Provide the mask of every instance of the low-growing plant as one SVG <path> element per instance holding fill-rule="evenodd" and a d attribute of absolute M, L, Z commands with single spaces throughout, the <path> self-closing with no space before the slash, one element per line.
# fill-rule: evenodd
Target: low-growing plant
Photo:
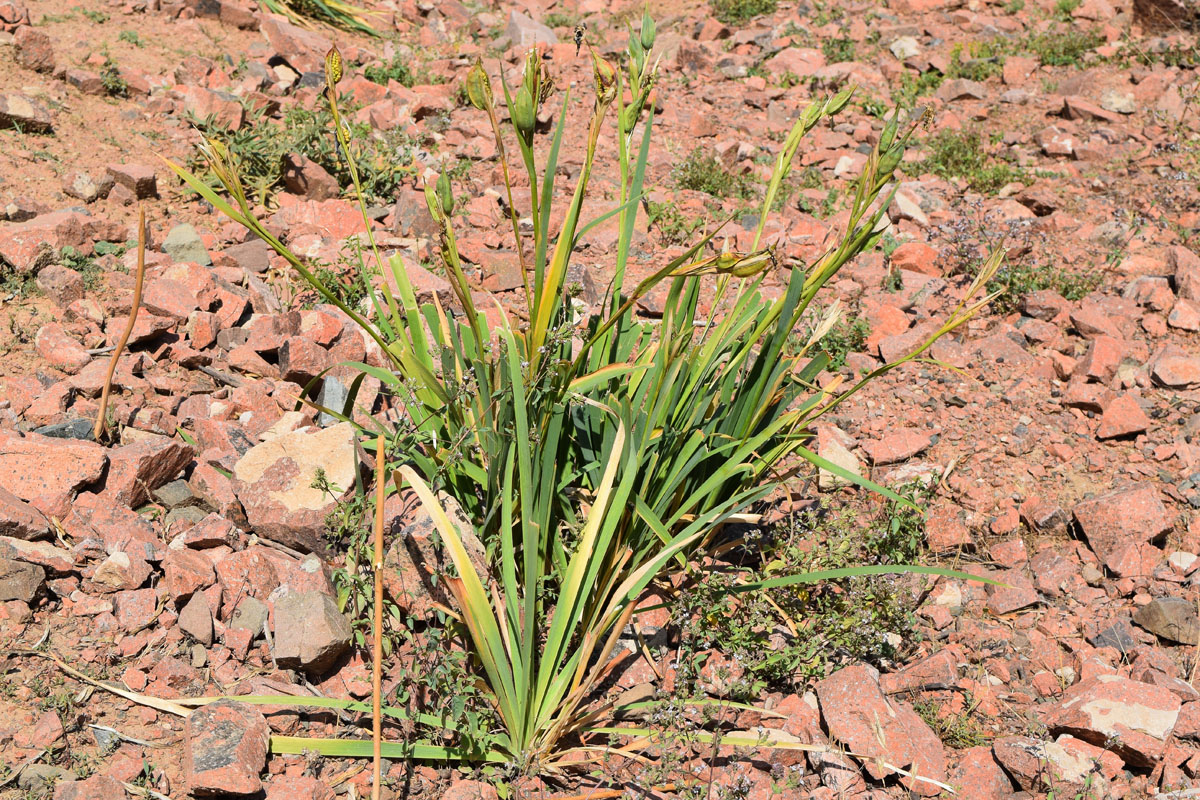
<path fill-rule="evenodd" d="M 854 39 L 845 34 L 824 39 L 821 45 L 822 51 L 828 63 L 835 63 L 850 62 L 856 60 L 856 43 Z"/>
<path fill-rule="evenodd" d="M 413 57 L 396 52 L 391 61 L 380 65 L 371 65 L 363 68 L 363 75 L 367 80 L 386 86 L 391 79 L 409 88 L 417 85 L 423 85 L 443 83 L 444 79 L 440 76 L 433 73 L 424 65 L 413 68 Z"/>
<path fill-rule="evenodd" d="M 260 0 L 269 12 L 285 16 L 294 23 L 306 27 L 313 27 L 314 22 L 321 23 L 374 36 L 380 35 L 373 25 L 378 16 L 379 12 L 341 0 Z"/>
<path fill-rule="evenodd" d="M 678 188 L 703 192 L 719 198 L 734 198 L 747 199 L 754 194 L 754 181 L 747 176 L 732 172 L 713 154 L 698 146 L 691 151 L 685 159 L 673 168 L 672 176 Z"/>
<path fill-rule="evenodd" d="M 335 141 L 331 141 L 327 133 L 333 118 L 328 108 L 312 110 L 292 105 L 278 121 L 267 117 L 261 109 L 249 109 L 249 121 L 234 132 L 213 117 L 203 119 L 191 118 L 192 123 L 207 139 L 220 141 L 237 160 L 239 173 L 256 203 L 264 203 L 282 186 L 284 157 L 293 153 L 301 154 L 318 164 L 334 177 L 344 189 L 356 187 L 369 202 L 387 202 L 393 198 L 396 191 L 414 175 L 413 154 L 414 142 L 399 130 L 372 132 L 368 124 L 342 120 L 362 147 L 354 153 L 358 184 L 352 180 L 350 166 Z M 204 180 L 210 188 L 219 188 L 220 179 L 208 171 L 202 158 L 194 157 L 188 161 L 190 169 L 204 172 Z"/>
<path fill-rule="evenodd" d="M 138 31 L 131 29 L 123 29 L 118 36 L 118 41 L 129 43 L 139 48 L 143 47 L 144 43 L 139 34 Z"/>
<path fill-rule="evenodd" d="M 1021 178 L 1021 171 L 1009 163 L 991 158 L 985 153 L 979 132 L 975 130 L 942 131 L 929 138 L 926 143 L 929 154 L 920 166 L 930 172 L 944 178 L 963 178 L 972 190 L 985 194 L 994 194 L 1003 186 Z"/>
<path fill-rule="evenodd" d="M 1049 66 L 1067 66 L 1080 64 L 1084 55 L 1104 43 L 1104 38 L 1100 33 L 1073 26 L 1065 30 L 1054 29 L 1033 35 L 1026 41 L 1026 47 L 1037 56 L 1041 64 Z"/>
<path fill-rule="evenodd" d="M 128 93 L 128 83 L 121 75 L 118 64 L 109 57 L 101 69 L 100 74 L 101 80 L 105 90 L 109 95 L 117 97 L 125 97 Z"/>
<path fill-rule="evenodd" d="M 714 17 L 727 24 L 742 24 L 756 17 L 773 13 L 777 7 L 777 0 L 709 0 L 709 5 Z"/>
<path fill-rule="evenodd" d="M 479 61 L 466 77 L 470 105 L 487 114 L 497 141 L 522 272 L 525 317 L 517 323 L 506 312 L 491 330 L 462 267 L 454 227 L 454 198 L 446 175 L 424 186 L 427 205 L 439 232 L 439 251 L 456 309 L 435 302 L 419 305 L 401 259 L 378 257 L 365 204 L 360 206 L 378 268 L 390 270 L 396 288 L 371 292 L 371 318 L 346 303 L 255 217 L 234 155 L 220 140 L 209 140 L 203 152 L 224 193 L 177 164 L 170 167 L 216 209 L 262 238 L 325 300 L 338 306 L 376 345 L 385 367 L 361 363 L 344 408 L 322 410 L 349 422 L 362 379 L 378 380 L 398 409 L 386 419 L 356 417 L 369 451 L 384 446 L 395 491 L 417 498 L 433 520 L 456 574 L 445 578 L 478 681 L 498 721 L 484 741 L 455 730 L 450 740 L 439 714 L 384 706 L 381 713 L 406 721 L 419 735 L 381 746 L 386 757 L 491 761 L 517 772 L 548 773 L 587 767 L 605 757 L 615 736 L 630 753 L 656 744 L 653 729 L 607 725 L 616 701 L 596 696 L 624 630 L 647 586 L 678 572 L 704 575 L 710 568 L 693 556 L 805 466 L 817 466 L 908 506 L 911 501 L 819 457 L 808 448 L 814 422 L 880 375 L 921 356 L 938 337 L 961 326 L 987 301 L 982 288 L 1000 262 L 997 253 L 944 324 L 912 354 L 843 387 L 838 379 L 816 383 L 829 358 L 816 350 L 823 325 L 794 353 L 787 345 L 793 330 L 809 321 L 818 292 L 855 256 L 876 244 L 885 225 L 890 186 L 915 126 L 890 117 L 855 183 L 842 234 L 812 263 L 802 263 L 776 247 L 760 247 L 768 215 L 804 135 L 851 102 L 852 89 L 813 103 L 802 113 L 779 149 L 748 251 L 711 252 L 715 228 L 626 290 L 627 269 L 645 185 L 653 125 L 655 23 L 647 16 L 629 42 L 620 70 L 592 50 L 594 95 L 581 166 L 560 224 L 550 228 L 571 92 L 566 92 L 547 148 L 534 148 L 538 113 L 553 94 L 548 67 L 536 50 L 528 54 L 518 86 L 503 85 L 510 126 L 530 186 L 528 211 L 515 209 L 493 84 Z M 611 219 L 618 231 L 608 290 L 593 314 L 580 316 L 566 289 L 573 252 L 595 227 Z M 770 578 L 732 587 L 730 593 L 795 587 L 827 580 L 902 572 L 963 575 L 940 568 L 893 564 L 862 564 Z M 583 217 L 599 141 L 615 117 L 616 203 L 585 224 Z M 343 121 L 334 89 L 342 75 L 336 48 L 325 59 L 331 123 L 359 197 L 358 136 Z M 274 736 L 273 751 L 368 756 L 374 751 L 371 740 Z M 633 315 L 638 301 L 660 286 L 664 291 L 662 319 L 647 322 Z M 806 748 L 769 735 L 721 734 L 722 744 Z M 367 710 L 366 704 L 322 698 L 286 698 L 287 704 Z M 463 542 L 476 535 L 491 556 L 488 570 L 478 571 Z M 769 299 L 759 290 L 768 273 L 783 281 L 787 291 Z M 456 524 L 445 509 L 451 499 L 462 508 Z M 719 735 L 697 730 L 696 741 L 712 744 Z M 527 237 L 518 219 L 533 221 Z M 242 701 L 281 703 L 274 697 Z"/>

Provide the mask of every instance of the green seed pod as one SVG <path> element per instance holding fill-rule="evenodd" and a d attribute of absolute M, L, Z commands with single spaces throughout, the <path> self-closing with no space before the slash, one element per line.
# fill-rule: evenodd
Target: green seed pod
<path fill-rule="evenodd" d="M 887 151 L 893 144 L 897 132 L 899 111 L 897 109 L 891 116 L 885 124 L 881 132 L 878 147 L 881 152 Z"/>
<path fill-rule="evenodd" d="M 542 76 L 542 61 L 539 52 L 535 49 L 531 49 L 527 55 L 524 70 L 522 88 L 528 91 L 530 98 L 536 100 L 541 92 L 539 87 Z"/>
<path fill-rule="evenodd" d="M 638 62 L 640 62 L 644 56 L 644 49 L 641 42 L 640 36 L 633 28 L 631 24 L 629 27 L 629 35 L 628 50 L 632 59 Z"/>
<path fill-rule="evenodd" d="M 533 99 L 526 86 L 522 86 L 512 98 L 512 104 L 509 110 L 512 121 L 519 135 L 527 142 L 532 140 L 536 121 L 536 113 Z"/>
<path fill-rule="evenodd" d="M 881 154 L 877 174 L 881 176 L 890 175 L 897 168 L 904 153 L 904 147 L 897 146 L 892 148 Z"/>
<path fill-rule="evenodd" d="M 640 116 L 644 102 L 644 98 L 638 98 L 637 102 L 632 103 L 624 108 L 621 117 L 621 131 L 628 132 L 632 130 L 636 124 Z"/>
<path fill-rule="evenodd" d="M 612 65 L 596 53 L 593 48 L 592 55 L 595 87 L 598 103 L 605 105 L 609 104 L 615 99 L 616 89 L 616 72 Z"/>
<path fill-rule="evenodd" d="M 493 104 L 493 96 L 489 79 L 481 62 L 478 58 L 466 77 L 467 96 L 471 105 L 479 110 L 486 111 L 490 110 Z"/>
<path fill-rule="evenodd" d="M 829 100 L 827 108 L 830 115 L 837 114 L 848 104 L 857 86 L 851 86 L 837 94 Z"/>
<path fill-rule="evenodd" d="M 333 45 L 327 53 L 325 57 L 325 72 L 327 85 L 332 89 L 341 79 L 343 74 L 343 64 L 341 55 L 336 45 Z"/>
<path fill-rule="evenodd" d="M 653 48 L 656 36 L 656 26 L 653 20 L 649 15 L 647 10 L 643 15 L 640 36 L 640 42 L 643 49 L 648 52 Z"/>
<path fill-rule="evenodd" d="M 423 188 L 425 198 L 430 217 L 440 226 L 444 218 L 441 207 L 441 202 L 435 187 L 426 182 Z"/>
<path fill-rule="evenodd" d="M 442 173 L 439 177 L 436 183 L 436 189 L 442 213 L 448 217 L 453 214 L 454 206 L 454 201 L 451 184 L 447 173 Z"/>

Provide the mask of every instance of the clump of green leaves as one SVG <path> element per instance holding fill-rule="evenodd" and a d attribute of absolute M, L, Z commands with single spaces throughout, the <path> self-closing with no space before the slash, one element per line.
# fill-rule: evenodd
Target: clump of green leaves
<path fill-rule="evenodd" d="M 1035 54 L 1043 65 L 1052 66 L 1067 66 L 1080 64 L 1084 55 L 1104 43 L 1104 38 L 1100 33 L 1074 26 L 1064 30 L 1054 29 L 1031 36 L 1026 43 L 1027 48 Z"/>
<path fill-rule="evenodd" d="M 106 22 L 110 19 L 110 15 L 105 12 L 97 10 L 90 10 L 79 8 L 80 12 L 89 20 L 95 24 L 102 24 Z"/>
<path fill-rule="evenodd" d="M 970 43 L 966 45 L 959 43 L 952 48 L 950 62 L 947 68 L 946 78 L 963 78 L 981 82 L 1001 73 L 1009 51 L 1009 45 L 997 39 L 990 39 Z"/>
<path fill-rule="evenodd" d="M 212 118 L 191 120 L 206 137 L 220 141 L 237 156 L 242 177 L 251 195 L 260 203 L 265 202 L 282 184 L 284 156 L 294 152 L 306 156 L 335 177 L 344 189 L 353 185 L 349 168 L 336 143 L 327 135 L 333 118 L 327 108 L 308 109 L 298 106 L 290 106 L 280 121 L 267 118 L 260 109 L 249 109 L 249 121 L 234 132 Z M 373 132 L 368 124 L 342 119 L 359 147 L 354 152 L 363 195 L 370 202 L 389 201 L 399 188 L 413 178 L 412 153 L 414 142 L 399 130 Z M 220 185 L 219 178 L 210 172 L 205 179 L 211 187 Z M 194 156 L 190 163 L 193 168 L 203 169 L 202 159 Z"/>
<path fill-rule="evenodd" d="M 945 714 L 943 704 L 932 700 L 923 700 L 913 704 L 913 709 L 947 747 L 958 750 L 979 746 L 987 743 L 987 734 L 983 726 L 971 712 L 972 703 L 968 699 L 968 710 L 955 714 Z"/>
<path fill-rule="evenodd" d="M 646 203 L 647 217 L 647 227 L 652 228 L 657 228 L 664 242 L 670 244 L 683 244 L 689 241 L 694 233 L 702 226 L 702 220 L 698 218 L 690 218 L 684 214 L 672 203 L 661 203 L 649 201 Z"/>
<path fill-rule="evenodd" d="M 131 29 L 126 29 L 121 31 L 118 37 L 118 41 L 129 43 L 139 48 L 143 47 L 144 43 L 139 34 L 138 31 Z"/>
<path fill-rule="evenodd" d="M 128 94 L 128 82 L 121 76 L 118 64 L 109 57 L 100 72 L 101 80 L 106 91 L 110 96 L 123 97 Z"/>
<path fill-rule="evenodd" d="M 777 7 L 777 0 L 709 0 L 709 5 L 714 17 L 727 24 L 739 24 L 744 23 L 755 17 L 773 13 Z"/>
<path fill-rule="evenodd" d="M 1069 301 L 1077 301 L 1096 290 L 1102 281 L 1103 275 L 1098 271 L 1075 273 L 1045 265 L 1040 266 L 1026 261 L 1006 262 L 988 284 L 988 291 L 997 295 L 992 303 L 994 311 L 1004 314 L 1019 310 L 1022 298 L 1031 293 L 1044 289 L 1052 289 Z"/>
<path fill-rule="evenodd" d="M 924 169 L 943 178 L 963 178 L 972 190 L 985 194 L 993 194 L 1006 184 L 1020 179 L 1023 173 L 1011 164 L 993 159 L 985 154 L 980 134 L 977 130 L 942 131 L 929 138 L 926 145 L 930 153 L 922 163 Z"/>
<path fill-rule="evenodd" d="M 366 79 L 381 85 L 387 85 L 391 79 L 409 88 L 417 85 L 425 85 L 443 83 L 445 79 L 435 74 L 422 64 L 414 68 L 412 64 L 413 60 L 411 56 L 406 56 L 397 52 L 390 61 L 380 65 L 371 65 L 364 68 L 363 74 Z"/>
<path fill-rule="evenodd" d="M 687 157 L 673 168 L 672 176 L 678 188 L 703 192 L 719 198 L 732 198 L 747 199 L 754 195 L 754 182 L 750 177 L 729 171 L 715 155 L 698 146 L 691 151 Z"/>
<path fill-rule="evenodd" d="M 870 326 L 866 319 L 857 316 L 847 319 L 841 319 L 818 341 L 818 345 L 830 358 L 828 370 L 833 371 L 840 370 L 845 364 L 846 358 L 850 353 L 861 352 L 865 349 L 866 340 L 870 333 Z"/>
<path fill-rule="evenodd" d="M 826 59 L 830 64 L 856 61 L 856 41 L 845 34 L 839 36 L 828 38 L 822 41 L 821 48 Z"/>
<path fill-rule="evenodd" d="M 891 94 L 893 102 L 902 108 L 911 108 L 917 105 L 919 99 L 935 92 L 945 80 L 945 75 L 937 70 L 931 69 L 918 74 L 906 70 L 900 77 L 899 86 L 894 89 Z"/>
<path fill-rule="evenodd" d="M 901 579 L 871 579 L 855 578 L 739 594 L 736 585 L 770 580 L 773 576 L 870 564 L 912 563 L 922 556 L 921 515 L 892 505 L 870 520 L 849 512 L 837 514 L 824 510 L 793 516 L 770 532 L 746 532 L 743 546 L 731 552 L 729 559 L 747 569 L 707 573 L 702 581 L 687 588 L 674 610 L 674 622 L 681 632 L 681 677 L 685 680 L 697 680 L 700 664 L 694 658 L 714 646 L 746 671 L 735 687 L 746 700 L 765 689 L 792 691 L 810 680 L 820 680 L 839 665 L 856 660 L 878 664 L 897 656 L 900 643 L 913 639 L 915 602 Z"/>

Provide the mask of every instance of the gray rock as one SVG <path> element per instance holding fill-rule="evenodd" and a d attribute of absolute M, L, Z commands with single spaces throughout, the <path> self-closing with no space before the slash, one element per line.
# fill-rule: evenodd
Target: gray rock
<path fill-rule="evenodd" d="M 206 596 L 202 592 L 198 591 L 193 593 L 190 599 L 180 612 L 178 623 L 180 629 L 201 644 L 208 646 L 212 644 L 214 635 L 214 629 L 212 615 Z"/>
<path fill-rule="evenodd" d="M 1101 94 L 1099 104 L 1102 109 L 1115 113 L 1126 114 L 1132 114 L 1136 112 L 1137 106 L 1134 96 L 1130 93 L 1125 93 L 1115 89 L 1110 89 Z"/>
<path fill-rule="evenodd" d="M 234 629 L 244 629 L 250 631 L 253 639 L 261 635 L 265 628 L 268 617 L 268 608 L 264 603 L 255 598 L 247 596 L 242 598 L 233 614 L 228 627 Z"/>
<path fill-rule="evenodd" d="M 197 506 L 191 505 L 171 509 L 163 519 L 166 529 L 173 531 L 183 527 L 190 527 L 202 521 L 207 515 L 206 511 Z"/>
<path fill-rule="evenodd" d="M 18 600 L 30 604 L 37 596 L 45 584 L 45 570 L 40 566 L 20 561 L 0 558 L 0 601 Z"/>
<path fill-rule="evenodd" d="M 81 418 L 76 418 L 36 428 L 33 432 L 52 438 L 73 439 L 89 441 L 93 439 L 94 420 L 89 420 Z"/>
<path fill-rule="evenodd" d="M 338 609 L 332 597 L 319 592 L 307 591 L 287 595 L 275 602 L 275 659 L 280 667 L 301 669 L 317 676 L 329 669 L 350 646 L 353 632 L 349 621 Z"/>
<path fill-rule="evenodd" d="M 345 384 L 332 375 L 327 374 L 317 395 L 317 403 L 322 406 L 338 412 L 343 411 L 349 392 Z M 335 417 L 324 412 L 320 412 L 317 418 L 318 425 L 324 428 L 336 424 L 339 420 Z"/>
<path fill-rule="evenodd" d="M 256 238 L 245 243 L 231 246 L 225 249 L 225 253 L 236 261 L 238 266 L 257 274 L 265 273 L 270 265 L 270 256 L 273 251 L 270 246 L 261 240 Z"/>
<path fill-rule="evenodd" d="M 32 99 L 24 95 L 16 93 L 2 93 L 0 97 L 0 128 L 15 128 L 22 132 L 47 133 L 53 132 L 53 123 L 49 111 Z"/>
<path fill-rule="evenodd" d="M 194 262 L 208 267 L 212 263 L 209 255 L 196 229 L 190 223 L 184 223 L 176 226 L 172 229 L 163 242 L 162 247 L 163 251 L 171 256 L 175 262 Z"/>
<path fill-rule="evenodd" d="M 178 479 L 160 486 L 152 492 L 154 499 L 160 504 L 169 509 L 192 505 L 198 501 L 185 480 Z"/>
<path fill-rule="evenodd" d="M 21 791 L 39 794 L 47 792 L 53 785 L 67 777 L 69 773 L 64 769 L 55 766 L 35 763 L 23 768 L 17 778 L 17 786 Z"/>
<path fill-rule="evenodd" d="M 520 12 L 512 10 L 509 19 L 504 35 L 511 41 L 512 46 L 522 50 L 540 44 L 552 45 L 557 43 L 557 37 L 553 30 L 543 24 Z"/>
<path fill-rule="evenodd" d="M 1155 599 L 1138 610 L 1133 617 L 1133 621 L 1141 627 L 1165 639 L 1179 643 L 1193 645 L 1200 643 L 1200 623 L 1195 604 L 1182 598 L 1172 597 L 1165 597 Z"/>

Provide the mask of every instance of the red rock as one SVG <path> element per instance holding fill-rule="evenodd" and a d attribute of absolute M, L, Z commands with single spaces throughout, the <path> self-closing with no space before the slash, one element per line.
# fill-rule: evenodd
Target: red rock
<path fill-rule="evenodd" d="M 1174 727 L 1181 707 L 1180 699 L 1168 689 L 1134 681 L 1114 675 L 1102 675 L 1071 687 L 1061 702 L 1041 712 L 1043 720 L 1052 733 L 1067 733 L 1092 744 L 1110 749 L 1131 766 L 1144 768 L 1153 767 L 1163 754 L 1166 742 Z"/>
<path fill-rule="evenodd" d="M 1200 331 L 1200 309 L 1193 301 L 1185 299 L 1179 299 L 1174 305 L 1167 319 L 1167 323 L 1170 327 L 1191 332 Z"/>
<path fill-rule="evenodd" d="M 334 361 L 329 352 L 306 336 L 293 336 L 286 340 L 279 350 L 279 368 L 282 379 L 304 386 L 332 365 Z"/>
<path fill-rule="evenodd" d="M 96 481 L 101 477 L 108 462 L 104 449 L 95 443 L 51 438 L 32 433 L 23 436 L 11 431 L 0 430 L 0 484 L 14 495 L 44 511 L 47 504 L 52 505 L 64 498 L 71 498 L 81 488 Z"/>
<path fill-rule="evenodd" d="M 181 282 L 166 278 L 157 278 L 146 282 L 143 298 L 144 307 L 154 314 L 180 321 L 186 320 L 194 312 L 200 310 L 194 293 Z"/>
<path fill-rule="evenodd" d="M 1074 370 L 1075 374 L 1082 376 L 1091 381 L 1106 383 L 1112 379 L 1126 353 L 1126 346 L 1122 340 L 1102 334 L 1091 340 L 1084 356 L 1078 361 Z"/>
<path fill-rule="evenodd" d="M 924 777 L 944 781 L 946 777 L 946 755 L 940 740 L 908 706 L 888 701 L 880 691 L 875 670 L 865 666 L 853 666 L 844 668 L 815 685 L 824 723 L 831 737 L 854 753 L 865 758 L 864 768 L 877 780 L 891 774 L 891 770 L 871 759 L 879 758 Z M 901 782 L 912 791 L 923 796 L 937 796 L 942 791 L 932 784 L 905 777 Z"/>
<path fill-rule="evenodd" d="M 69 374 L 73 374 L 79 371 L 91 361 L 91 357 L 77 340 L 70 336 L 60 324 L 52 323 L 40 327 L 35 338 L 36 351 L 53 366 Z"/>
<path fill-rule="evenodd" d="M 41 512 L 26 503 L 0 485 L 0 535 L 25 540 L 36 539 L 52 535 L 49 522 Z"/>
<path fill-rule="evenodd" d="M 45 294 L 60 308 L 66 308 L 84 296 L 84 284 L 82 276 L 73 270 L 57 264 L 51 264 L 40 271 L 37 278 L 37 286 Z"/>
<path fill-rule="evenodd" d="M 970 530 L 963 520 L 964 513 L 961 508 L 950 503 L 936 505 L 926 513 L 925 533 L 927 544 L 934 553 L 952 552 L 964 548 L 973 549 L 974 543 Z"/>
<path fill-rule="evenodd" d="M 262 14 L 261 31 L 265 35 L 270 46 L 278 56 L 299 73 L 312 72 L 322 72 L 324 68 L 324 57 L 333 44 L 330 40 L 316 32 L 304 29 L 290 23 L 280 16 L 269 14 Z"/>
<path fill-rule="evenodd" d="M 353 634 L 350 622 L 338 609 L 336 602 L 325 593 L 307 591 L 290 593 L 276 600 L 274 610 L 275 636 L 275 660 L 281 667 L 301 669 L 312 674 L 319 675 L 325 673 L 350 646 Z"/>
<path fill-rule="evenodd" d="M 211 119 L 216 125 L 234 131 L 240 129 L 244 121 L 244 108 L 241 103 L 229 95 L 192 85 L 183 87 L 180 91 L 185 112 L 189 112 L 199 119 Z"/>
<path fill-rule="evenodd" d="M 75 559 L 70 552 L 45 542 L 24 540 L 0 535 L 0 558 L 23 561 L 41 566 L 53 574 L 63 575 L 75 571 Z"/>
<path fill-rule="evenodd" d="M 940 276 L 942 271 L 936 264 L 939 254 L 936 249 L 924 243 L 918 242 L 909 242 L 902 244 L 893 251 L 890 258 L 893 266 L 899 269 L 908 270 L 931 276 Z"/>
<path fill-rule="evenodd" d="M 157 601 L 157 592 L 153 589 L 133 589 L 118 592 L 114 596 L 114 613 L 118 623 L 126 632 L 133 633 L 150 625 L 156 619 Z"/>
<path fill-rule="evenodd" d="M 107 501 L 129 508 L 136 508 L 149 500 L 149 493 L 175 478 L 194 458 L 194 449 L 183 441 L 163 438 L 143 439 L 110 451 L 110 464 L 101 496 Z"/>
<path fill-rule="evenodd" d="M 1064 98 L 1062 116 L 1067 119 L 1074 120 L 1095 120 L 1112 123 L 1118 123 L 1122 117 L 1118 114 L 1108 111 L 1078 95 L 1072 95 Z"/>
<path fill-rule="evenodd" d="M 171 549 L 163 559 L 164 581 L 166 588 L 176 607 L 181 607 L 196 592 L 204 589 L 216 582 L 216 575 L 209 558 L 194 550 L 183 549 L 179 550 Z"/>
<path fill-rule="evenodd" d="M 53 73 L 55 66 L 55 61 L 51 37 L 44 32 L 29 26 L 21 26 L 15 32 L 14 37 L 16 48 L 16 60 L 19 65 L 31 70 L 44 73 Z"/>
<path fill-rule="evenodd" d="M 473 780 L 455 780 L 441 796 L 441 800 L 498 800 L 499 796 L 496 789 L 491 784 Z"/>
<path fill-rule="evenodd" d="M 957 761 L 951 769 L 948 776 L 948 783 L 959 788 L 959 796 L 973 800 L 1007 800 L 1013 796 L 1013 784 L 994 757 L 990 747 L 978 746 L 969 748 L 958 753 Z"/>
<path fill-rule="evenodd" d="M 234 486 L 251 525 L 259 535 L 307 552 L 324 550 L 325 517 L 334 509 L 338 498 L 329 493 L 312 487 L 317 470 L 322 469 L 337 494 L 352 491 L 362 461 L 353 428 L 348 422 L 315 432 L 299 431 L 283 435 L 253 447 L 242 456 L 234 467 Z"/>
<path fill-rule="evenodd" d="M 184 766 L 187 786 L 194 795 L 252 795 L 262 790 L 261 772 L 265 768 L 270 732 L 262 713 L 252 706 L 231 700 L 220 700 L 194 710 L 187 720 L 185 728 L 187 743 L 184 754 Z"/>
<path fill-rule="evenodd" d="M 246 346 L 261 354 L 275 354 L 287 339 L 299 333 L 302 319 L 298 312 L 289 312 L 282 314 L 271 314 L 255 315 L 244 328 L 247 335 Z"/>
<path fill-rule="evenodd" d="M 280 775 L 271 780 L 266 789 L 266 800 L 334 800 L 336 795 L 332 788 L 313 777 Z"/>
<path fill-rule="evenodd" d="M 106 775 L 94 775 L 84 780 L 62 781 L 55 785 L 53 800 L 111 800 L 122 797 L 125 793 L 124 787 L 115 779 Z"/>
<path fill-rule="evenodd" d="M 1082 337 L 1090 339 L 1102 335 L 1106 335 L 1118 340 L 1122 339 L 1122 334 L 1111 319 L 1096 305 L 1086 305 L 1070 313 L 1071 323 Z"/>
<path fill-rule="evenodd" d="M 19 0 L 0 0 L 0 28 L 7 33 L 15 33 L 20 27 L 31 25 L 30 14 L 25 4 Z"/>
<path fill-rule="evenodd" d="M 277 572 L 267 547 L 254 545 L 241 551 L 228 554 L 215 563 L 214 567 L 222 588 L 222 603 L 219 616 L 223 620 L 228 620 L 244 595 L 265 601 L 280 584 Z"/>
<path fill-rule="evenodd" d="M 1029 577 L 1021 570 L 1005 570 L 990 576 L 1007 586 L 986 585 L 988 597 L 988 608 L 991 613 L 999 615 L 1010 613 L 1037 604 L 1040 598 Z"/>
<path fill-rule="evenodd" d="M 127 344 L 130 347 L 154 340 L 163 334 L 176 328 L 178 324 L 176 320 L 156 315 L 147 311 L 142 311 L 137 316 L 134 327 Z M 115 345 L 122 335 L 127 324 L 127 318 L 109 318 L 105 326 L 106 342 L 110 345 Z"/>
<path fill-rule="evenodd" d="M 283 181 L 287 191 L 313 201 L 321 201 L 339 197 L 341 193 L 341 188 L 337 180 L 322 167 L 301 154 L 288 154 L 283 160 Z"/>
<path fill-rule="evenodd" d="M 236 535 L 233 523 L 218 513 L 211 513 L 182 534 L 182 542 L 187 548 L 202 549 L 223 546 L 231 546 L 236 539 Z"/>
<path fill-rule="evenodd" d="M 879 687 L 886 695 L 933 690 L 946 690 L 955 687 L 959 678 L 959 664 L 968 661 L 963 653 L 956 647 L 949 647 L 923 659 L 908 665 L 897 672 L 881 675 L 879 681 Z"/>
<path fill-rule="evenodd" d="M 56 711 L 50 710 L 42 714 L 32 728 L 19 729 L 13 741 L 19 748 L 48 748 L 64 736 L 64 729 Z"/>
<path fill-rule="evenodd" d="M 921 431 L 909 429 L 887 435 L 881 440 L 868 440 L 861 443 L 863 449 L 874 464 L 883 465 L 898 463 L 914 456 L 926 449 L 933 443 L 930 435 Z"/>
<path fill-rule="evenodd" d="M 827 64 L 826 59 L 821 50 L 812 48 L 788 47 L 780 51 L 770 58 L 763 62 L 763 67 L 772 77 L 779 77 L 786 74 L 790 74 L 802 78 L 810 77 Z"/>
<path fill-rule="evenodd" d="M 24 132 L 53 133 L 53 120 L 48 110 L 31 98 L 21 94 L 11 93 L 0 93 L 0 128 L 18 128 Z M 20 270 L 22 266 L 14 264 Z"/>
<path fill-rule="evenodd" d="M 203 645 L 210 646 L 214 639 L 214 628 L 211 609 L 207 597 L 201 592 L 194 592 L 182 607 L 179 614 L 178 625 L 181 630 Z"/>
<path fill-rule="evenodd" d="M 1045 321 L 1050 321 L 1061 315 L 1069 314 L 1072 305 L 1053 290 L 1043 289 L 1026 294 L 1022 299 L 1022 311 L 1028 316 Z"/>
<path fill-rule="evenodd" d="M 1124 546 L 1133 543 L 1150 543 L 1167 533 L 1173 526 L 1174 520 L 1163 504 L 1155 487 L 1149 483 L 1117 490 L 1077 504 L 1074 510 L 1074 516 L 1092 549 L 1104 564 L 1111 569 L 1115 566 Z"/>
<path fill-rule="evenodd" d="M 1168 354 L 1157 359 L 1154 363 L 1152 370 L 1152 377 L 1158 384 L 1168 388 L 1181 389 L 1190 389 L 1200 385 L 1200 358 L 1184 355 Z"/>
<path fill-rule="evenodd" d="M 1104 411 L 1097 432 L 1097 438 L 1102 440 L 1133 436 L 1145 431 L 1151 426 L 1151 421 L 1131 394 L 1121 394 L 1112 400 Z"/>
<path fill-rule="evenodd" d="M 345 200 L 332 199 L 324 201 L 300 201 L 284 206 L 270 218 L 271 222 L 278 224 L 289 231 L 290 237 L 305 232 L 312 232 L 322 237 L 340 240 L 363 232 L 363 222 L 361 214 L 357 207 Z"/>
<path fill-rule="evenodd" d="M 153 166 L 137 164 L 109 164 L 106 168 L 106 172 L 118 184 L 123 186 L 131 191 L 137 199 L 145 199 L 158 197 L 156 174 Z"/>
<path fill-rule="evenodd" d="M 0 602 L 15 601 L 26 604 L 32 604 L 45 586 L 45 570 L 40 566 L 21 561 L 0 558 Z"/>

